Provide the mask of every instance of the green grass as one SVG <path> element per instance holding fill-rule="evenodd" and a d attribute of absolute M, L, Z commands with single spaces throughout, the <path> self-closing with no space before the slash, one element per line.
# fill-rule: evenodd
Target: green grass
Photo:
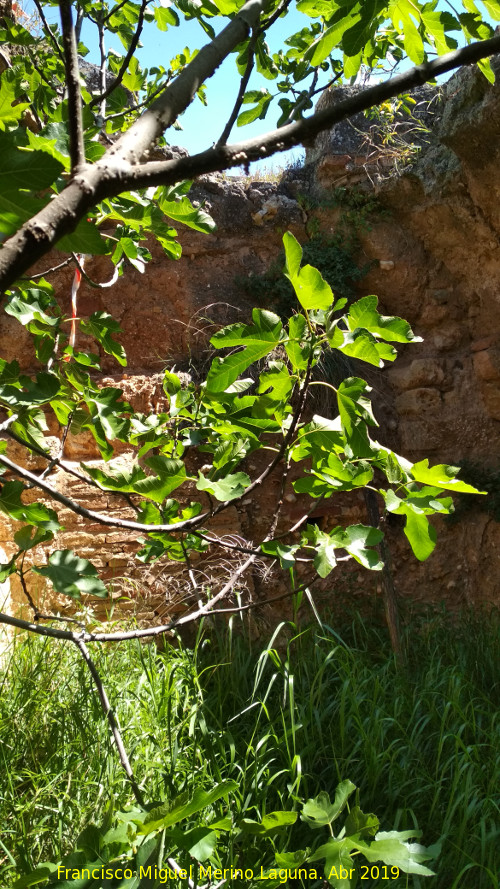
<path fill-rule="evenodd" d="M 170 648 L 160 653 L 153 645 L 126 644 L 95 651 L 96 660 L 118 714 L 129 755 L 148 800 L 167 798 L 198 786 L 234 777 L 240 786 L 233 805 L 252 819 L 280 807 L 290 808 L 322 789 L 332 793 L 340 779 L 349 778 L 360 787 L 362 809 L 377 813 L 384 829 L 407 829 L 418 823 L 426 845 L 444 839 L 435 880 L 412 878 L 389 882 L 391 886 L 433 886 L 437 889 L 498 889 L 500 883 L 500 645 L 498 621 L 467 617 L 453 625 L 441 618 L 413 624 L 408 636 L 409 666 L 398 671 L 384 631 L 357 619 L 340 633 L 325 625 L 298 632 L 293 625 L 282 625 L 268 645 L 252 643 L 228 629 L 200 637 L 194 649 Z M 42 860 L 58 861 L 86 823 L 101 820 L 111 798 L 119 808 L 134 801 L 115 757 L 84 665 L 73 650 L 64 644 L 31 638 L 12 647 L 0 686 L 0 881 L 7 886 Z M 298 849 L 302 840 L 300 824 L 293 837 Z"/>

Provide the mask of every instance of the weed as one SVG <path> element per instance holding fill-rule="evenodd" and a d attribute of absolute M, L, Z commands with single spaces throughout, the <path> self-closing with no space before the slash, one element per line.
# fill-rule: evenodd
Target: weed
<path fill-rule="evenodd" d="M 323 790 L 332 794 L 339 780 L 349 777 L 361 788 L 361 804 L 379 814 L 384 828 L 411 829 L 418 823 L 427 844 L 444 838 L 435 889 L 451 888 L 498 889 L 500 784 L 500 676 L 499 620 L 468 616 L 452 625 L 441 617 L 415 622 L 408 631 L 409 669 L 398 670 L 384 630 L 358 618 L 341 630 L 333 630 L 328 623 L 301 631 L 295 624 L 281 625 L 264 646 L 216 625 L 208 637 L 201 632 L 193 648 L 167 648 L 162 652 L 136 642 L 94 653 L 119 717 L 134 768 L 150 800 L 166 798 L 229 778 L 238 781 L 234 815 L 258 818 L 278 808 L 296 809 L 297 801 Z M 4 886 L 42 860 L 57 860 L 71 848 L 77 834 L 90 821 L 100 823 L 110 803 L 119 809 L 130 804 L 130 792 L 110 746 L 106 728 L 86 675 L 73 649 L 32 638 L 14 642 L 0 689 L 0 813 L 3 825 L 0 858 Z M 390 882 L 394 889 L 425 886 L 417 876 Z M 250 852 L 256 864 L 260 853 L 258 838 Z M 301 826 L 298 822 L 293 840 L 301 848 Z"/>
<path fill-rule="evenodd" d="M 316 267 L 331 287 L 336 297 L 345 297 L 351 300 L 355 295 L 354 284 L 368 272 L 370 265 L 358 266 L 353 257 L 352 243 L 336 235 L 331 237 L 321 236 L 314 237 L 303 245 L 303 261 Z M 256 304 L 271 307 L 281 318 L 288 318 L 296 304 L 296 299 L 291 283 L 283 276 L 284 256 L 282 252 L 265 274 L 237 278 L 237 283 L 245 290 Z"/>

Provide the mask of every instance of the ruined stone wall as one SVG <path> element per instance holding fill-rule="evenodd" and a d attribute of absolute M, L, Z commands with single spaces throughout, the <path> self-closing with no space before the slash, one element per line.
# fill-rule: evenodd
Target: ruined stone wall
<path fill-rule="evenodd" d="M 218 223 L 218 231 L 209 236 L 182 230 L 183 257 L 177 262 L 168 261 L 157 246 L 152 246 L 153 259 L 143 275 L 130 267 L 112 290 L 97 291 L 82 283 L 79 311 L 83 315 L 105 308 L 121 323 L 128 364 L 124 375 L 105 357 L 103 383 L 119 385 L 136 409 L 146 412 L 162 407 L 161 373 L 165 367 L 189 370 L 190 360 L 198 369 L 208 362 L 207 341 L 216 326 L 249 316 L 252 300 L 240 279 L 264 272 L 280 253 L 282 232 L 290 228 L 302 242 L 317 234 L 335 234 L 343 223 L 342 209 L 333 198 L 339 186 L 376 196 L 384 212 L 370 212 L 367 226 L 359 230 L 358 264 L 370 263 L 369 273 L 357 284 L 358 294 L 378 293 L 382 311 L 405 316 L 424 342 L 402 348 L 396 365 L 380 371 L 368 368 L 380 425 L 379 440 L 415 461 L 428 455 L 433 463 L 472 460 L 491 467 L 498 466 L 500 418 L 500 92 L 471 67 L 449 80 L 435 114 L 429 143 L 412 166 L 401 171 L 383 152 L 375 159 L 365 138 L 351 142 L 323 136 L 306 158 L 306 168 L 289 172 L 279 185 L 211 176 L 197 184 L 193 198 L 204 202 Z M 451 608 L 467 603 L 499 604 L 500 525 L 486 512 L 474 507 L 456 523 L 438 522 L 438 546 L 426 564 L 414 561 L 396 517 L 384 527 L 392 549 L 397 593 L 411 606 L 444 601 Z M 132 557 L 138 546 L 133 534 L 89 524 L 62 509 L 64 531 L 51 548 L 73 547 L 96 564 L 120 605 L 149 621 L 186 606 L 186 592 L 176 566 L 136 566 Z M 276 485 L 269 484 L 238 511 L 232 509 L 222 514 L 220 531 L 250 540 L 258 536 L 276 507 Z M 378 596 L 379 577 L 352 567 L 333 574 L 323 585 L 324 597 Z M 0 355 L 17 359 L 26 370 L 34 365 L 28 337 L 14 320 L 4 316 L 0 330 Z M 329 526 L 367 520 L 362 495 L 333 497 L 319 517 Z M 77 467 L 80 460 L 99 459 L 90 435 L 68 436 L 64 457 Z M 134 517 L 127 504 L 117 495 L 87 496 L 82 504 L 98 510 L 112 509 L 118 517 Z M 196 566 L 201 576 L 225 575 L 232 556 Z M 72 272 L 63 270 L 57 277 L 57 293 L 68 311 Z M 50 480 L 76 499 L 81 482 L 54 472 Z M 304 513 L 305 500 L 288 489 L 285 498 L 291 518 Z M 4 520 L 0 526 L 0 545 L 8 556 L 13 550 L 11 524 Z M 97 281 L 110 276 L 107 260 L 97 257 L 88 270 Z M 9 607 L 19 611 L 24 596 L 14 583 Z M 248 582 L 257 596 L 265 581 L 259 571 Z M 43 469 L 45 462 L 32 457 L 28 468 Z M 21 458 L 18 447 L 10 444 L 12 459 Z M 119 459 L 128 460 L 127 448 L 119 447 Z M 43 598 L 47 594 L 41 587 L 31 592 Z"/>

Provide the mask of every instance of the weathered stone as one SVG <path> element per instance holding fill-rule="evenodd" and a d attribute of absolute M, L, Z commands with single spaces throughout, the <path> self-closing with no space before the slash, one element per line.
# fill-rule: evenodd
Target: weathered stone
<path fill-rule="evenodd" d="M 390 369 L 390 380 L 392 385 L 399 389 L 416 389 L 422 387 L 438 387 L 443 383 L 445 375 L 442 366 L 438 361 L 431 359 L 418 359 L 413 361 L 406 367 L 399 369 L 397 366 Z"/>
<path fill-rule="evenodd" d="M 500 380 L 500 347 L 497 347 L 475 352 L 473 359 L 475 372 L 480 379 L 484 381 L 492 381 Z"/>
<path fill-rule="evenodd" d="M 415 388 L 405 392 L 397 397 L 395 401 L 396 410 L 401 416 L 412 415 L 420 415 L 435 411 L 439 408 L 441 400 L 440 394 L 438 390 L 433 388 Z"/>

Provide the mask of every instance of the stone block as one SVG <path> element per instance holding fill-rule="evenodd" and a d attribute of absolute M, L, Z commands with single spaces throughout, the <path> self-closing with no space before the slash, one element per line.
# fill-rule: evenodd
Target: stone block
<path fill-rule="evenodd" d="M 443 383 L 445 375 L 442 366 L 438 361 L 431 359 L 417 359 L 406 367 L 400 369 L 396 367 L 389 370 L 390 381 L 396 388 L 405 390 L 414 389 L 425 387 L 438 387 Z"/>
<path fill-rule="evenodd" d="M 395 405 L 397 412 L 400 416 L 416 416 L 436 411 L 440 408 L 441 400 L 440 394 L 438 390 L 433 388 L 416 388 L 405 392 L 398 396 L 395 401 Z"/>
<path fill-rule="evenodd" d="M 487 381 L 496 381 L 500 380 L 500 347 L 495 348 L 490 348 L 475 352 L 473 357 L 474 369 L 480 380 Z"/>

